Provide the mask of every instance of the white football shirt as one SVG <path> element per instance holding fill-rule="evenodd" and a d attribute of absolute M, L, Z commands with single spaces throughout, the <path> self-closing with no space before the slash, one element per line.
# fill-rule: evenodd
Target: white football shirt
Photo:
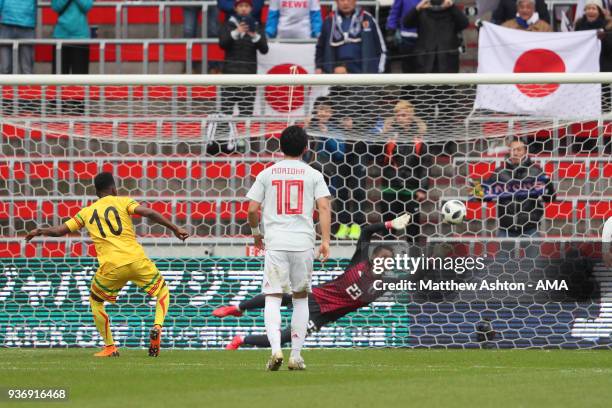
<path fill-rule="evenodd" d="M 305 22 L 310 22 L 310 11 L 320 11 L 321 6 L 319 0 L 270 0 L 269 5 L 269 10 L 278 10 L 280 13 L 277 31 L 277 37 L 283 39 L 307 39 L 311 38 L 312 25 Z"/>
<path fill-rule="evenodd" d="M 260 172 L 246 197 L 262 204 L 263 231 L 266 249 L 289 251 L 303 251 L 314 248 L 315 242 L 315 233 L 313 215 L 317 199 L 331 195 L 321 173 L 300 160 L 283 160 Z"/>
<path fill-rule="evenodd" d="M 603 244 L 603 251 L 606 252 L 610 250 L 610 245 L 612 242 L 612 217 L 610 217 L 606 222 L 602 231 L 601 232 L 601 241 Z"/>
<path fill-rule="evenodd" d="M 602 243 L 607 244 L 608 244 L 612 243 L 612 217 L 610 217 L 605 223 L 603 227 L 602 234 Z"/>

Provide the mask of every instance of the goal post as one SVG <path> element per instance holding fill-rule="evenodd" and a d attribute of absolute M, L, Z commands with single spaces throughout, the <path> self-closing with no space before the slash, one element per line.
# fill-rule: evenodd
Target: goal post
<path fill-rule="evenodd" d="M 184 348 L 221 347 L 235 334 L 263 333 L 263 317 L 257 310 L 238 320 L 219 320 L 211 316 L 212 309 L 225 304 L 235 304 L 260 292 L 262 255 L 250 244 L 246 193 L 259 173 L 280 159 L 279 133 L 290 124 L 306 127 L 310 147 L 303 159 L 323 173 L 333 195 L 332 263 L 316 264 L 313 285 L 321 285 L 342 273 L 352 256 L 360 228 L 409 212 L 413 217 L 407 229 L 374 239 L 394 245 L 396 254 L 417 259 L 437 258 L 413 273 L 400 266 L 389 275 L 395 280 L 431 281 L 430 286 L 384 290 L 370 303 L 311 336 L 309 347 L 498 347 L 609 348 L 612 329 L 608 291 L 612 273 L 601 261 L 601 226 L 612 214 L 612 108 L 609 73 L 574 74 L 534 74 L 330 75 L 0 75 L 0 346 L 85 347 L 99 343 L 87 312 L 88 283 L 96 268 L 94 247 L 85 234 L 23 242 L 24 235 L 35 226 L 60 224 L 95 199 L 91 178 L 103 170 L 116 175 L 119 192 L 153 208 L 189 230 L 192 236 L 183 244 L 163 228 L 136 217 L 133 222 L 140 241 L 168 281 L 174 299 L 169 312 L 169 346 Z M 110 310 L 120 343 L 135 347 L 143 346 L 152 303 L 130 285 Z M 514 154 L 512 149 L 526 148 L 529 183 L 509 184 L 502 174 Z M 458 200 L 466 205 L 465 221 L 457 224 L 444 223 L 440 212 L 444 202 Z M 485 268 L 457 271 L 459 259 L 479 258 Z M 443 288 L 433 284 L 451 281 L 469 286 Z M 548 282 L 567 281 L 569 288 L 546 286 Z M 530 233 L 507 233 L 519 223 Z M 451 258 L 452 271 L 437 262 Z M 480 287 L 500 281 L 514 286 Z"/>

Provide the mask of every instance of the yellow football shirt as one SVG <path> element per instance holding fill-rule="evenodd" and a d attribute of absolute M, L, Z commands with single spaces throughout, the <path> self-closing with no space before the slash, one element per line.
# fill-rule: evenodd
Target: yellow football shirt
<path fill-rule="evenodd" d="M 148 257 L 141 245 L 137 242 L 131 217 L 135 209 L 139 204 L 134 200 L 128 197 L 109 196 L 99 199 L 94 203 L 80 210 L 77 215 L 66 222 L 67 227 L 73 232 L 85 227 L 94 243 L 101 273 Z"/>

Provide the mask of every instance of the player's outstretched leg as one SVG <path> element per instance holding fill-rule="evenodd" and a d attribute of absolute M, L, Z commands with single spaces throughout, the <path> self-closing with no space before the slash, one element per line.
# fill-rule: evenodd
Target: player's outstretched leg
<path fill-rule="evenodd" d="M 281 321 L 281 315 L 280 311 L 282 300 L 282 296 L 271 295 L 267 295 L 265 299 L 264 320 L 265 322 L 266 332 L 270 345 L 272 353 L 270 358 L 267 363 L 266 368 L 270 371 L 277 371 L 281 366 L 284 358 L 281 348 L 281 335 L 280 331 Z"/>
<path fill-rule="evenodd" d="M 235 336 L 229 344 L 224 348 L 227 350 L 236 350 L 243 345 L 266 348 L 270 347 L 270 343 L 267 335 L 248 335 L 246 336 Z M 287 328 L 281 331 L 281 346 L 291 341 L 291 328 Z"/>
<path fill-rule="evenodd" d="M 167 312 L 170 299 L 169 290 L 165 282 L 164 282 L 162 287 L 157 296 L 154 326 L 150 332 L 150 339 L 149 356 L 156 357 L 159 355 L 161 344 L 162 328 Z"/>
<path fill-rule="evenodd" d="M 291 322 L 291 343 L 292 347 L 288 367 L 291 370 L 304 370 L 306 367 L 303 359 L 301 355 L 301 350 L 303 346 L 307 332 L 309 316 L 309 310 L 307 293 L 296 293 L 293 297 L 293 310 Z"/>
<path fill-rule="evenodd" d="M 102 300 L 91 295 L 89 299 L 95 324 L 97 329 L 104 341 L 105 346 L 102 351 L 98 352 L 93 356 L 100 357 L 118 357 L 119 353 L 114 343 L 110 327 L 110 320 L 105 310 L 104 304 Z"/>
<path fill-rule="evenodd" d="M 241 317 L 245 311 L 257 309 L 263 309 L 265 306 L 265 294 L 260 294 L 245 300 L 236 305 L 228 305 L 219 307 L 212 312 L 213 316 L 221 318 L 229 316 Z M 282 298 L 282 306 L 287 306 L 291 304 L 291 295 L 285 294 Z"/>

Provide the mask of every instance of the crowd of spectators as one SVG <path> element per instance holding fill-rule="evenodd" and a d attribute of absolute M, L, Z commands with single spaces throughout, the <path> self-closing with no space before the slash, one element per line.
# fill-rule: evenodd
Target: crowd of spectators
<path fill-rule="evenodd" d="M 301 40 L 316 39 L 317 43 L 314 59 L 317 73 L 333 73 L 338 65 L 344 65 L 349 73 L 378 73 L 398 70 L 405 73 L 448 73 L 459 72 L 459 56 L 463 49 L 463 32 L 469 25 L 465 10 L 453 0 L 394 0 L 389 13 L 382 13 L 380 21 L 375 18 L 370 8 L 361 6 L 357 0 L 335 0 L 335 9 L 322 13 L 320 0 L 270 0 L 266 14 L 263 0 L 251 0 L 248 18 L 257 23 L 263 37 L 284 40 Z M 227 44 L 222 36 L 230 19 L 236 19 L 238 6 L 235 0 L 217 0 L 216 6 L 208 6 L 206 16 L 201 16 L 201 6 L 183 6 L 183 38 L 218 37 L 223 49 Z M 510 28 L 541 32 L 552 31 L 551 18 L 545 0 L 499 0 L 490 21 Z M 0 5 L 0 39 L 32 39 L 36 37 L 37 14 L 37 0 L 1 0 Z M 58 39 L 88 39 L 95 35 L 88 25 L 87 16 L 95 0 L 51 0 L 51 7 L 58 17 L 52 36 Z M 606 32 L 611 31 L 609 1 L 585 0 L 574 25 L 575 30 L 596 29 Z M 60 73 L 88 73 L 89 47 L 65 43 L 62 47 Z M 32 45 L 22 45 L 19 49 L 18 71 L 25 74 L 34 73 L 34 54 Z M 4 74 L 13 72 L 11 46 L 0 46 L 0 72 Z M 608 36 L 602 35 L 602 70 L 609 71 L 611 53 Z M 207 33 L 200 33 L 199 18 L 206 18 Z M 209 65 L 216 71 L 228 72 L 227 68 L 220 68 L 219 62 Z M 225 65 L 243 60 L 229 60 L 233 53 L 228 53 Z M 389 64 L 389 60 L 401 62 L 397 66 Z M 54 59 L 53 72 L 58 72 Z M 253 62 L 250 55 L 248 64 Z"/>

